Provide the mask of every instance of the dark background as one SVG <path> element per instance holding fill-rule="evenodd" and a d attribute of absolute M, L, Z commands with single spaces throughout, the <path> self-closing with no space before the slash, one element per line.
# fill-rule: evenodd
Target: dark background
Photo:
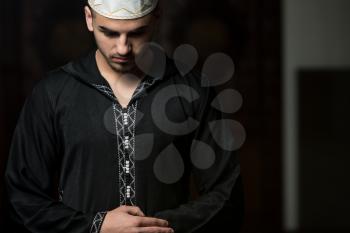
<path fill-rule="evenodd" d="M 349 150 L 346 145 L 348 140 L 350 98 L 347 90 L 349 86 L 349 65 L 342 64 L 341 70 L 328 68 L 327 63 L 317 67 L 297 67 L 295 71 L 288 71 L 289 63 L 288 51 L 293 51 L 288 46 L 288 26 L 290 18 L 298 19 L 298 12 L 291 17 L 288 12 L 294 12 L 287 0 L 272 0 L 268 1 L 254 0 L 223 0 L 219 1 L 203 0 L 166 0 L 162 25 L 159 32 L 158 41 L 170 55 L 177 46 L 186 43 L 196 46 L 200 57 L 199 67 L 211 53 L 224 52 L 230 55 L 235 62 L 236 67 L 235 78 L 227 85 L 236 89 L 242 94 L 244 102 L 242 109 L 232 116 L 243 124 L 247 132 L 247 139 L 243 147 L 239 150 L 245 194 L 245 220 L 242 232 L 323 232 L 350 231 L 350 226 L 347 222 L 350 211 L 348 181 Z M 93 44 L 93 39 L 86 29 L 83 12 L 84 1 L 52 0 L 14 0 L 1 2 L 0 33 L 1 68 L 0 73 L 0 175 L 3 176 L 12 135 L 21 108 L 26 97 L 35 83 L 41 78 L 45 72 L 65 63 L 87 51 Z M 286 77 L 291 73 L 296 75 L 300 109 L 295 114 L 300 123 L 294 126 L 299 129 L 296 139 L 300 147 L 294 150 L 299 161 L 298 192 L 299 198 L 297 212 L 289 212 L 288 201 L 286 186 L 289 180 L 285 155 L 289 153 L 288 134 L 289 116 L 286 110 L 289 86 Z M 0 182 L 0 230 L 4 226 L 8 216 L 3 182 Z M 317 1 L 307 0 L 309 7 L 317 9 Z M 339 7 L 339 2 L 348 7 L 347 1 L 330 1 Z M 338 49 L 338 53 L 349 52 L 349 46 L 342 51 Z M 297 214 L 297 224 L 290 220 Z M 338 39 L 342 37 L 342 33 L 349 35 L 348 31 L 339 33 Z M 333 91 L 321 91 L 329 88 L 332 83 Z M 306 22 L 313 17 L 306 14 Z M 300 25 L 305 22 L 296 20 Z M 322 33 L 322 23 L 319 24 Z"/>

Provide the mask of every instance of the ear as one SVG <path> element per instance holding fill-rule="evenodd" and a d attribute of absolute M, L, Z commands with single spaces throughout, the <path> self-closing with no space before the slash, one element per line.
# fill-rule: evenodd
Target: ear
<path fill-rule="evenodd" d="M 85 18 L 88 30 L 91 32 L 93 32 L 93 15 L 90 8 L 87 6 L 84 7 L 85 14 Z"/>

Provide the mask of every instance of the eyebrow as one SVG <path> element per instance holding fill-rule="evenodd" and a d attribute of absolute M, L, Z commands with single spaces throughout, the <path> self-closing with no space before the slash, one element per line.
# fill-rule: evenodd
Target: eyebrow
<path fill-rule="evenodd" d="M 104 26 L 98 26 L 99 29 L 104 32 L 113 33 L 113 34 L 115 33 L 120 34 L 120 32 L 116 31 L 115 31 Z M 149 26 L 147 25 L 143 25 L 145 26 L 142 26 L 133 30 L 128 32 L 129 33 L 133 33 L 142 31 L 148 28 Z"/>

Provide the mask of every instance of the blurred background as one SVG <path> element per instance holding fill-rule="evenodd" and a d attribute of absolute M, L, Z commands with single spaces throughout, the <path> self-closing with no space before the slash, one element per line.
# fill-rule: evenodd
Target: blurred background
<path fill-rule="evenodd" d="M 202 0 L 164 0 L 163 20 L 157 40 L 171 56 L 175 48 L 182 44 L 191 44 L 197 49 L 200 57 L 199 68 L 211 53 L 224 52 L 233 58 L 236 68 L 235 76 L 227 85 L 237 90 L 242 94 L 244 101 L 242 109 L 232 116 L 243 124 L 247 132 L 247 139 L 244 145 L 238 152 L 240 156 L 245 194 L 245 220 L 242 233 L 257 232 L 293 232 L 297 233 L 312 232 L 350 232 L 350 145 L 350 0 L 222 0 L 218 1 Z M 86 29 L 83 12 L 84 0 L 19 0 L 5 1 L 1 0 L 0 8 L 0 173 L 2 179 L 8 154 L 11 137 L 24 101 L 35 83 L 42 78 L 45 72 L 62 65 L 86 52 L 93 47 L 93 39 Z M 8 232 L 3 228 L 8 220 L 3 179 L 0 184 L 0 232 Z"/>

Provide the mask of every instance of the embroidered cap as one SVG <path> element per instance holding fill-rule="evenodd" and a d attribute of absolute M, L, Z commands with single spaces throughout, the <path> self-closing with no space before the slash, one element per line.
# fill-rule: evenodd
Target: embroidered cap
<path fill-rule="evenodd" d="M 90 7 L 99 14 L 108 18 L 115 19 L 133 19 L 140 18 L 148 14 L 154 10 L 157 5 L 158 0 L 88 0 Z"/>

